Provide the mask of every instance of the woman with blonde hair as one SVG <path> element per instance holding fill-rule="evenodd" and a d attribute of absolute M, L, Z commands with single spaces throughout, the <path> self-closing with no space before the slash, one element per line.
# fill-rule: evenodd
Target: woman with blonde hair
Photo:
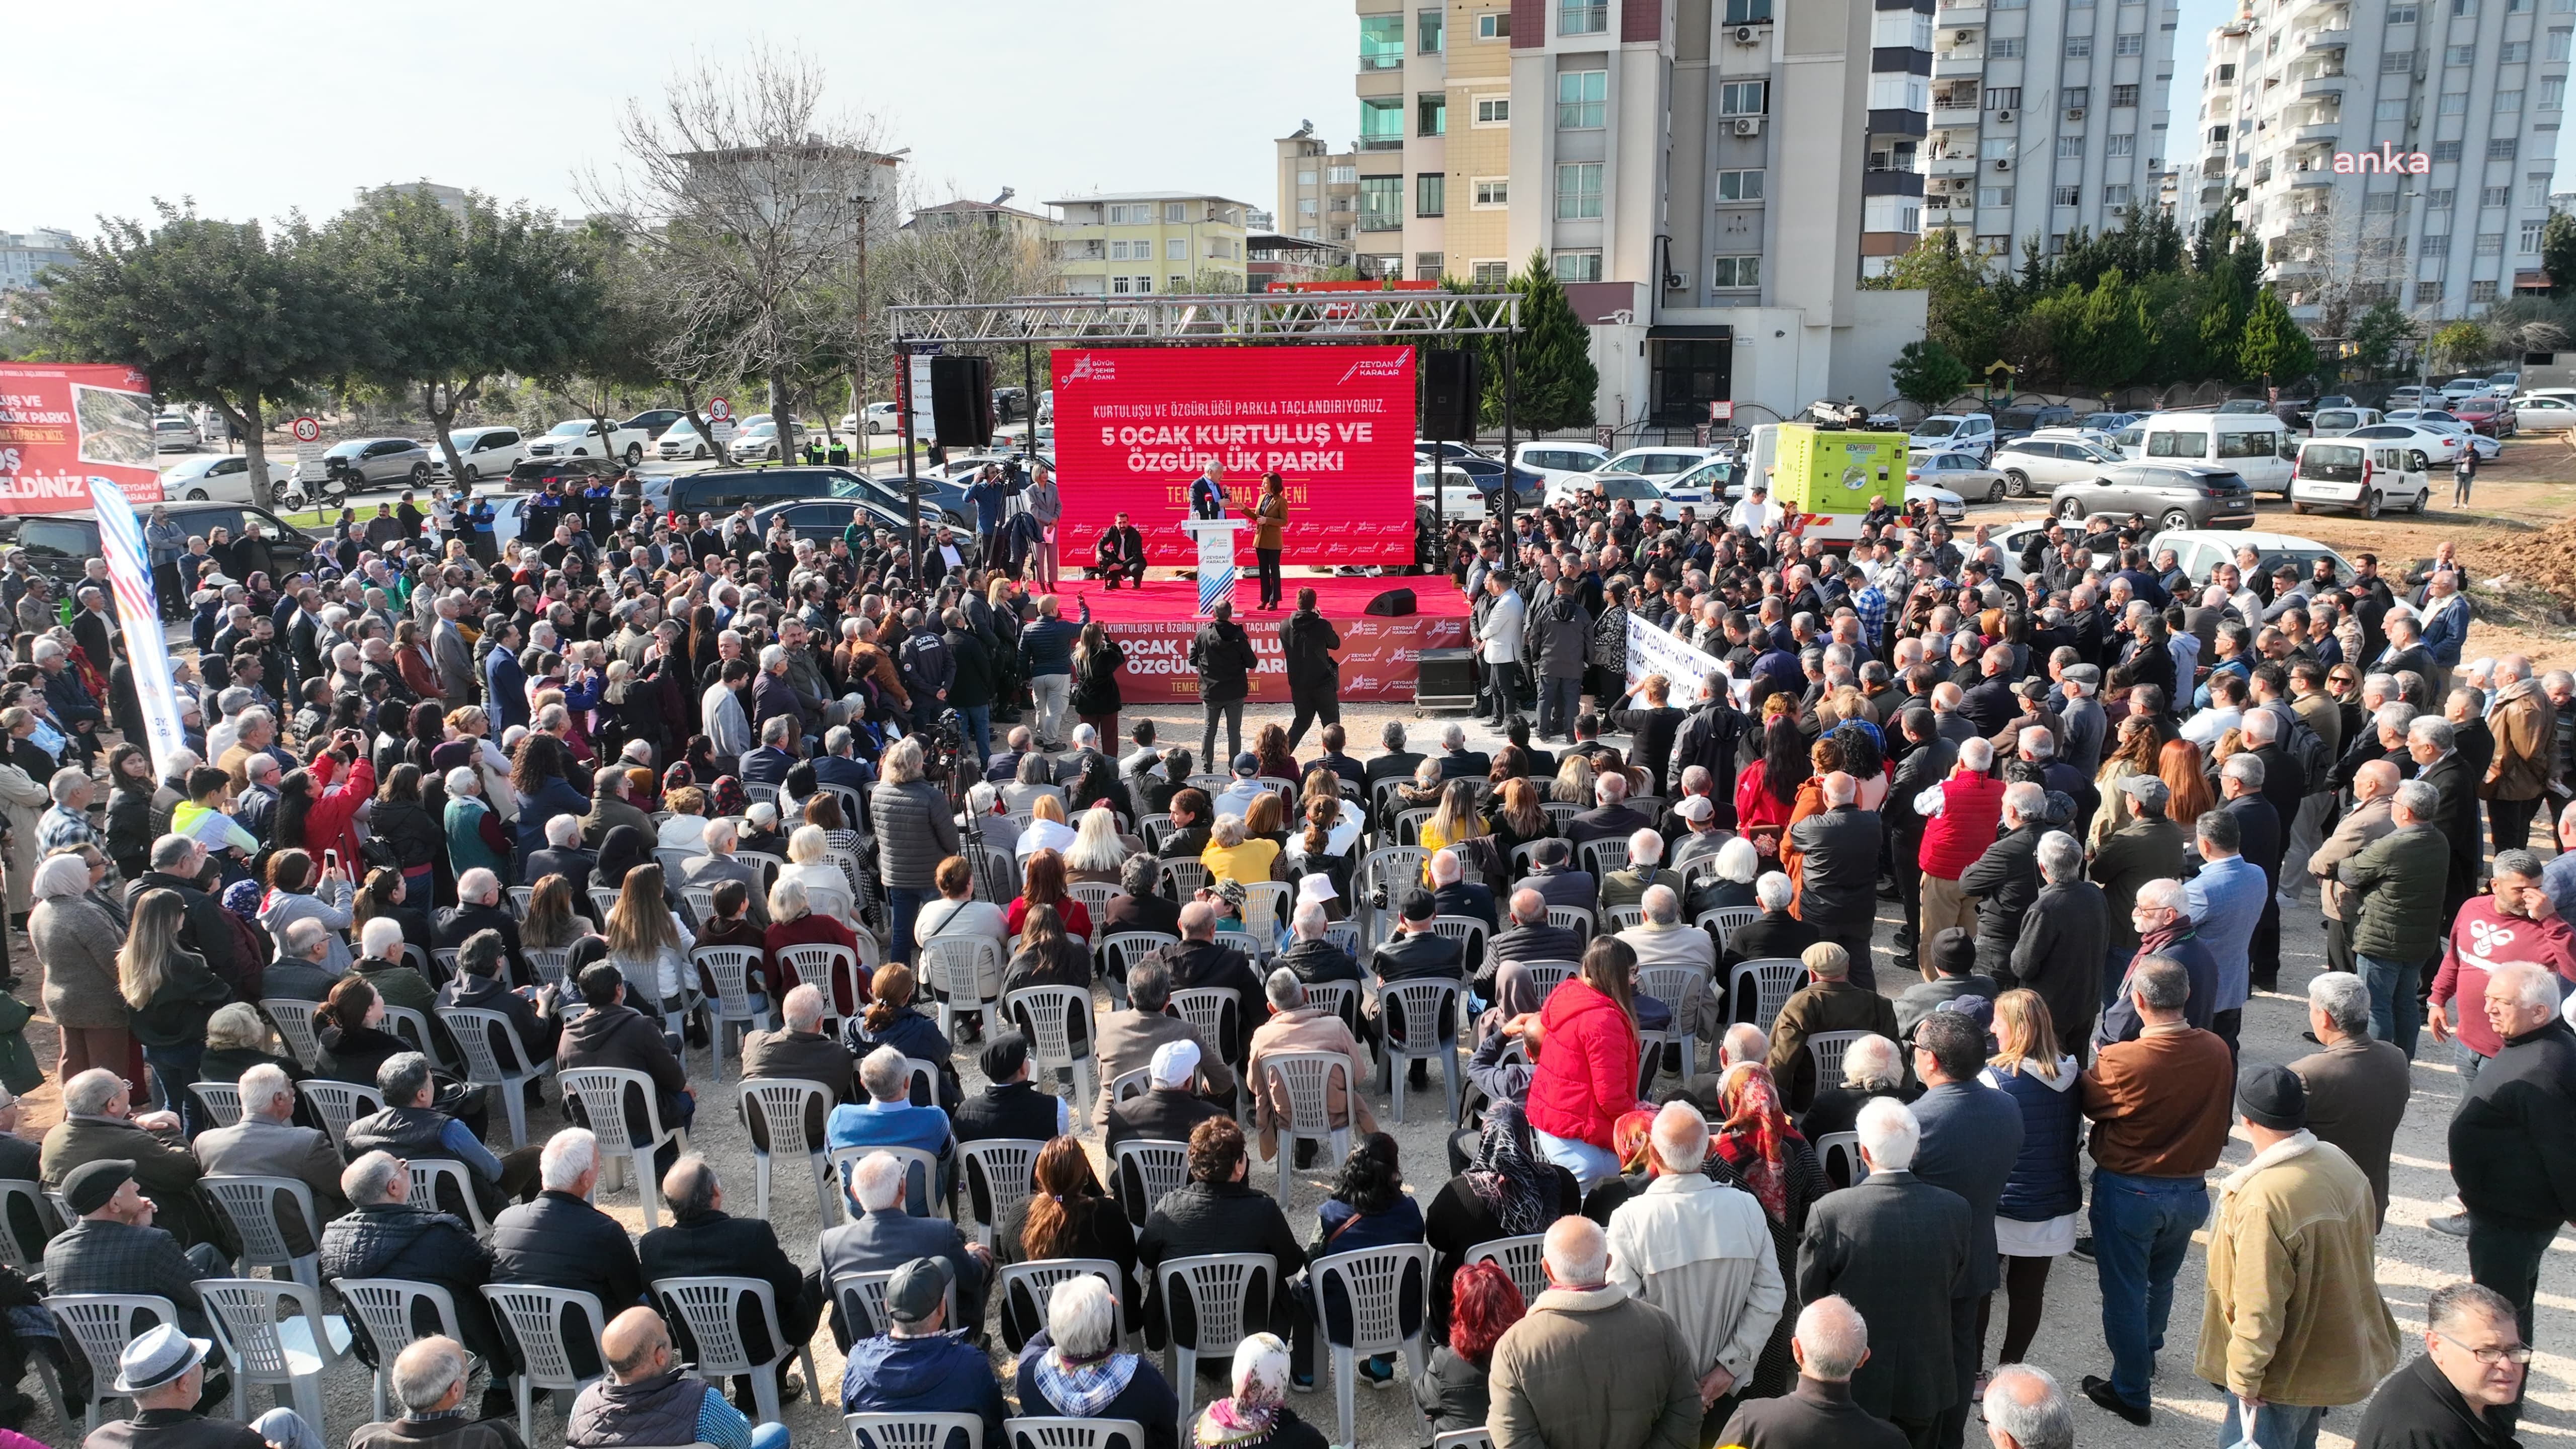
<path fill-rule="evenodd" d="M 119 992 L 129 1012 L 130 1029 L 138 1041 L 164 1101 L 177 1107 L 189 1138 L 213 1125 L 188 1085 L 196 1080 L 205 1045 L 205 1026 L 214 1009 L 228 999 L 231 991 L 198 954 L 179 945 L 187 907 L 176 891 L 158 888 L 146 891 L 135 902 L 125 942 L 117 957 Z"/>
<path fill-rule="evenodd" d="M 1427 852 L 1437 852 L 1463 840 L 1490 835 L 1491 829 L 1476 808 L 1478 792 L 1474 781 L 1461 778 L 1448 781 L 1432 816 L 1421 825 L 1419 836 L 1421 847 Z"/>
<path fill-rule="evenodd" d="M 663 807 L 671 813 L 658 825 L 656 848 L 687 851 L 696 854 L 707 854 L 705 839 L 707 801 L 705 791 L 691 784 L 672 790 L 665 798 Z"/>
<path fill-rule="evenodd" d="M 1126 859 L 1142 850 L 1141 843 L 1128 840 L 1118 833 L 1116 812 L 1106 806 L 1095 806 L 1083 812 L 1074 843 L 1062 853 L 1069 881 L 1118 884 Z"/>
<path fill-rule="evenodd" d="M 1247 805 L 1244 816 L 1246 838 L 1267 839 L 1275 845 L 1284 845 L 1286 841 L 1286 806 L 1279 793 L 1266 791 L 1252 798 Z"/>
<path fill-rule="evenodd" d="M 691 1006 L 689 951 L 694 947 L 694 937 L 665 903 L 663 871 L 659 864 L 645 863 L 629 869 L 601 932 L 608 948 L 606 959 L 626 978 L 629 1003 L 650 1014 L 646 1004 L 666 1016 L 686 1012 Z"/>
<path fill-rule="evenodd" d="M 1590 758 L 1584 755 L 1567 755 L 1560 763 L 1549 798 L 1556 802 L 1573 803 L 1586 810 L 1594 808 L 1596 772 Z"/>
<path fill-rule="evenodd" d="M 310 1075 L 292 1055 L 281 1051 L 271 1026 L 252 1004 L 234 1001 L 214 1011 L 205 1028 L 205 1049 L 200 1060 L 199 1081 L 233 1083 L 254 1066 L 271 1065 L 285 1072 L 292 1081 L 305 1081 Z M 299 1102 L 299 1122 L 306 1113 Z"/>
<path fill-rule="evenodd" d="M 480 705 L 467 705 L 448 713 L 445 723 L 454 740 L 468 743 L 474 751 L 473 765 L 483 778 L 485 797 L 489 807 L 506 820 L 516 821 L 518 798 L 510 783 L 512 761 L 493 739 L 489 714 Z"/>
<path fill-rule="evenodd" d="M 811 824 L 797 827 L 788 840 L 788 865 L 778 873 L 778 882 L 795 881 L 803 887 L 809 906 L 815 911 L 830 914 L 857 930 L 860 920 L 847 875 L 831 854 L 826 830 Z"/>
<path fill-rule="evenodd" d="M 1076 834 L 1069 824 L 1063 801 L 1057 796 L 1040 796 L 1034 802 L 1029 823 L 1023 829 L 1014 847 L 1014 853 L 1023 859 L 1041 849 L 1066 850 L 1075 842 Z"/>
<path fill-rule="evenodd" d="M 1994 1035 L 1998 1048 L 1981 1077 L 1985 1085 L 2005 1092 L 2020 1107 L 2024 1131 L 2020 1153 L 1996 1206 L 1997 1247 L 2005 1261 L 2006 1328 L 1997 1363 L 2022 1362 L 2041 1325 L 2045 1286 L 2053 1259 L 2074 1249 L 2082 1194 L 2076 1147 L 2081 1114 L 2078 1061 L 2061 1051 L 2057 1032 L 2044 999 L 2028 988 L 2003 992 L 1994 1005 Z M 1983 1343 L 1990 1301 L 1980 1307 L 1978 1343 Z"/>
<path fill-rule="evenodd" d="M 1502 782 L 1486 820 L 1500 858 L 1509 861 L 1513 850 L 1532 841 L 1553 837 L 1559 833 L 1554 820 L 1542 806 L 1536 784 L 1525 778 L 1512 778 Z"/>
<path fill-rule="evenodd" d="M 2155 724 L 2149 716 L 2133 715 L 2120 721 L 2115 739 L 2098 770 L 2095 783 L 2102 802 L 2090 829 L 2090 847 L 2097 849 L 2108 838 L 2135 819 L 2130 797 L 2118 782 L 2135 774 L 2156 774 L 2159 735 Z"/>
<path fill-rule="evenodd" d="M 90 872 L 77 855 L 48 856 L 36 869 L 28 934 L 44 979 L 40 997 L 61 1043 L 56 1078 L 58 1084 L 91 1067 L 103 1067 L 125 1076 L 136 1071 L 130 1012 L 121 992 L 119 945 L 126 933 L 102 902 L 90 896 Z"/>

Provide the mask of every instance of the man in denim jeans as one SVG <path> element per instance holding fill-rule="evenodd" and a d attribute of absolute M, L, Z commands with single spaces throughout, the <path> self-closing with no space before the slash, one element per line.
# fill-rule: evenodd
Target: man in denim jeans
<path fill-rule="evenodd" d="M 2090 1140 L 2096 1167 L 2090 1216 L 2100 1288 L 2104 1337 L 2114 1357 L 2111 1377 L 2085 1375 L 2081 1387 L 2095 1404 L 2141 1427 L 2151 1423 L 2148 1388 L 2171 1308 L 2174 1280 L 2210 1207 L 2204 1176 L 2218 1161 L 2228 1138 L 2233 1069 L 2228 1047 L 2216 1034 L 2189 1026 L 2182 1013 L 2191 985 L 2182 965 L 2152 954 L 2133 963 L 2127 986 L 2143 1027 L 2137 1039 L 2105 1045 L 2080 1081 L 2083 1113 L 2095 1123 Z"/>
<path fill-rule="evenodd" d="M 2359 912 L 2352 938 L 2357 968 L 2371 992 L 2373 1034 L 2414 1056 L 2421 1007 L 2416 988 L 2424 964 L 2434 958 L 2443 940 L 2445 873 L 2453 847 L 2434 823 L 2441 802 L 2436 786 L 2419 779 L 2400 784 L 2391 799 L 2392 831 L 2337 866 L 2337 879 L 2356 893 Z"/>

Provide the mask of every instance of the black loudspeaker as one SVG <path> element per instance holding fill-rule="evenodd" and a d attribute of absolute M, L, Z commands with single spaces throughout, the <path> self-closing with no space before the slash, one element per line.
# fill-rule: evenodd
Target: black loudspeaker
<path fill-rule="evenodd" d="M 1464 349 L 1427 349 L 1422 353 L 1425 370 L 1425 389 L 1420 436 L 1430 441 L 1469 441 L 1475 437 L 1480 398 L 1474 354 Z"/>
<path fill-rule="evenodd" d="M 1450 709 L 1473 709 L 1478 695 L 1478 676 L 1475 650 L 1466 648 L 1422 649 L 1419 654 L 1416 699 L 1417 706 Z"/>
<path fill-rule="evenodd" d="M 937 435 L 943 447 L 990 447 L 994 424 L 991 397 L 991 360 L 982 357 L 938 355 L 931 359 L 933 419 Z"/>
<path fill-rule="evenodd" d="M 1416 613 L 1416 596 L 1410 588 L 1397 588 L 1381 593 L 1365 606 L 1364 613 L 1371 616 L 1386 617 L 1407 617 Z"/>

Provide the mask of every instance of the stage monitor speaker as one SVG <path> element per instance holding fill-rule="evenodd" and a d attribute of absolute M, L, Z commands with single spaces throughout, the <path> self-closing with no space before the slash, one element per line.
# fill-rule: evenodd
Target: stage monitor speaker
<path fill-rule="evenodd" d="M 1409 617 L 1416 613 L 1416 596 L 1410 588 L 1397 588 L 1383 592 L 1368 603 L 1363 610 L 1366 615 L 1382 617 Z"/>
<path fill-rule="evenodd" d="M 1425 381 L 1421 436 L 1430 441 L 1471 441 L 1475 436 L 1480 397 L 1474 353 L 1464 349 L 1426 349 L 1423 353 Z"/>
<path fill-rule="evenodd" d="M 989 447 L 992 440 L 994 421 L 991 399 L 991 361 L 984 357 L 938 355 L 931 359 L 933 422 L 942 447 Z"/>
<path fill-rule="evenodd" d="M 1420 650 L 1415 701 L 1418 708 L 1475 709 L 1479 686 L 1475 651 L 1468 648 L 1436 648 Z"/>

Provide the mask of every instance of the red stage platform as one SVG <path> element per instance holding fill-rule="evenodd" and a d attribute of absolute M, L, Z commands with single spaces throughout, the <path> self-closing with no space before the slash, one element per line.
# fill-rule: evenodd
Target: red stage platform
<path fill-rule="evenodd" d="M 1340 698 L 1346 701 L 1401 702 L 1413 698 L 1420 649 L 1465 646 L 1470 606 L 1462 593 L 1443 575 L 1383 578 L 1317 577 L 1284 579 L 1282 608 L 1274 613 L 1256 610 L 1257 579 L 1241 576 L 1235 597 L 1235 620 L 1246 628 L 1262 661 L 1251 696 L 1254 701 L 1286 703 L 1289 698 L 1278 628 L 1291 616 L 1298 589 L 1312 586 L 1318 593 L 1318 609 L 1341 634 Z M 1127 652 L 1124 698 L 1136 705 L 1198 700 L 1198 679 L 1188 662 L 1190 642 L 1204 621 L 1194 618 L 1197 584 L 1189 579 L 1149 580 L 1140 587 L 1107 591 L 1099 582 L 1067 579 L 1058 596 L 1077 595 L 1088 604 L 1092 616 Z M 1396 587 L 1414 590 L 1417 609 L 1407 617 L 1378 617 L 1363 613 L 1370 600 Z M 1079 618 L 1080 606 L 1065 598 L 1065 617 Z"/>

